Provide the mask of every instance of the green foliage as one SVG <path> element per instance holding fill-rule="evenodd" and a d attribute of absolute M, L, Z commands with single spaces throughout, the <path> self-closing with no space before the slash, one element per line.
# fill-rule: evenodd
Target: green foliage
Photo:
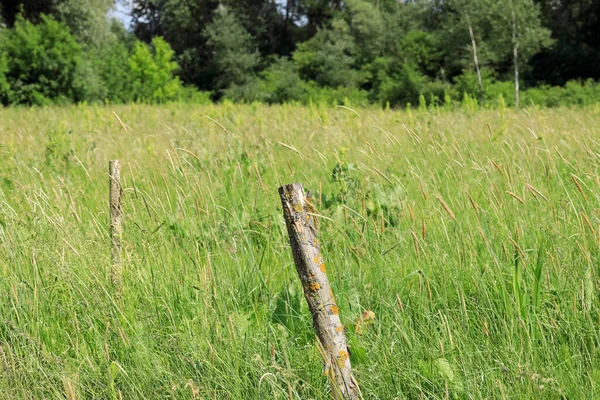
<path fill-rule="evenodd" d="M 44 105 L 53 102 L 70 102 L 77 99 L 79 95 L 76 85 L 77 72 L 81 62 L 81 49 L 65 25 L 46 15 L 41 15 L 40 23 L 36 25 L 18 16 L 14 28 L 3 32 L 0 52 L 6 54 L 7 64 L 6 80 L 10 86 L 9 94 L 4 98 L 3 103 Z"/>
<path fill-rule="evenodd" d="M 514 49 L 518 54 L 518 67 L 522 88 L 540 89 L 522 97 L 525 102 L 555 105 L 564 102 L 587 105 L 589 88 L 550 89 L 546 86 L 600 77 L 596 64 L 600 61 L 599 33 L 600 7 L 591 0 L 576 2 L 553 2 L 549 0 L 455 0 L 433 1 L 357 0 L 296 0 L 282 1 L 260 0 L 133 0 L 131 31 L 109 16 L 114 0 L 17 0 L 4 2 L 1 7 L 2 47 L 0 59 L 0 98 L 3 104 L 43 104 L 73 102 L 127 102 L 204 101 L 205 92 L 211 92 L 213 100 L 226 99 L 236 102 L 321 102 L 363 104 L 365 96 L 371 103 L 399 107 L 422 104 L 421 95 L 429 107 L 441 104 L 447 96 L 457 105 L 465 94 L 488 107 L 496 105 L 501 95 L 509 104 L 515 103 L 510 88 L 514 73 Z M 134 44 L 136 38 L 152 47 L 155 37 L 161 37 L 168 46 L 165 60 L 154 59 L 158 52 Z M 483 89 L 479 90 L 475 73 L 478 68 L 483 72 Z M 8 54 L 8 43 L 23 41 L 11 47 L 13 54 Z M 27 60 L 27 51 L 41 61 Z M 31 32 L 25 30 L 50 29 L 54 32 Z M 62 25 L 47 23 L 47 15 Z M 202 91 L 196 97 L 193 88 Z M 73 38 L 80 48 L 73 47 Z"/>
<path fill-rule="evenodd" d="M 252 103 L 253 102 L 259 102 L 264 100 L 264 94 L 261 89 L 262 87 L 261 82 L 257 79 L 252 79 L 243 84 L 237 84 L 233 83 L 228 87 L 220 91 L 224 98 L 231 101 L 239 103 L 244 102 Z"/>
<path fill-rule="evenodd" d="M 56 6 L 56 16 L 58 20 L 66 24 L 69 28 L 71 32 L 84 47 L 97 47 L 105 45 L 111 38 L 110 26 L 106 16 L 111 6 L 115 5 L 113 0 L 58 0 Z"/>
<path fill-rule="evenodd" d="M 264 96 L 262 100 L 268 103 L 287 103 L 293 101 L 300 101 L 307 97 L 307 90 L 306 83 L 301 80 L 296 65 L 286 58 L 280 58 L 271 64 L 271 66 L 261 73 L 261 79 L 262 83 L 261 92 Z"/>
<path fill-rule="evenodd" d="M 100 78 L 104 89 L 101 97 L 96 100 L 102 101 L 107 100 L 113 103 L 124 103 L 134 100 L 134 94 L 132 91 L 132 87 L 135 77 L 130 68 L 130 52 L 127 46 L 123 41 L 112 40 L 103 46 L 90 50 L 87 55 L 92 61 L 94 69 Z"/>
<path fill-rule="evenodd" d="M 5 104 L 8 102 L 10 87 L 8 80 L 6 75 L 8 71 L 8 62 L 6 54 L 3 50 L 3 42 L 4 38 L 3 33 L 0 29 L 0 102 Z"/>
<path fill-rule="evenodd" d="M 320 87 L 310 81 L 306 86 L 306 92 L 302 100 L 303 104 L 308 104 L 312 103 L 316 104 L 333 105 L 364 106 L 368 105 L 368 92 L 365 91 L 358 88 L 341 86 L 336 88 L 324 87 Z"/>
<path fill-rule="evenodd" d="M 400 57 L 404 63 L 412 63 L 418 66 L 419 70 L 426 74 L 434 74 L 439 65 L 442 58 L 443 52 L 440 48 L 440 44 L 438 38 L 431 33 L 420 30 L 411 30 L 406 35 L 402 36 L 399 40 Z"/>
<path fill-rule="evenodd" d="M 353 39 L 354 52 L 360 64 L 361 63 L 368 62 L 376 57 L 380 56 L 383 46 L 382 38 L 384 37 L 383 32 L 385 28 L 379 8 L 367 0 L 345 0 L 344 16 L 347 23 L 349 32 Z"/>
<path fill-rule="evenodd" d="M 355 47 L 348 24 L 342 20 L 334 20 L 332 28 L 320 29 L 315 36 L 309 40 L 300 44 L 293 55 L 293 60 L 298 67 L 302 78 L 308 80 L 312 80 L 321 86 L 334 88 L 346 86 L 348 87 L 357 86 L 360 77 L 355 67 Z"/>
<path fill-rule="evenodd" d="M 172 74 L 178 68 L 177 63 L 172 60 L 174 53 L 168 44 L 161 37 L 157 37 L 152 40 L 152 49 L 140 42 L 136 43 L 133 51 L 128 61 L 130 72 L 131 86 L 132 96 L 134 100 L 156 103 L 161 103 L 173 100 L 178 97 L 180 88 L 180 80 Z"/>
<path fill-rule="evenodd" d="M 353 176 L 357 168 L 355 164 L 347 162 L 347 149 L 343 148 L 337 152 L 337 162 L 331 173 L 331 182 L 335 184 L 335 193 L 326 204 L 331 205 L 331 202 L 341 204 L 346 203 L 348 195 L 357 187 L 357 181 Z"/>
<path fill-rule="evenodd" d="M 73 150 L 68 136 L 73 132 L 62 129 L 48 129 L 46 132 L 47 143 L 45 148 L 44 157 L 45 166 L 59 172 L 66 172 L 68 169 L 73 157 Z"/>
<path fill-rule="evenodd" d="M 597 104 L 600 97 L 600 84 L 592 80 L 585 81 L 569 81 L 564 87 L 543 85 L 538 87 L 528 88 L 521 93 L 522 103 L 526 106 L 555 107 L 568 105 L 581 106 L 586 106 Z M 488 69 L 482 69 L 482 78 L 484 89 L 484 97 L 486 106 L 503 108 L 507 106 L 513 107 L 515 103 L 514 96 L 514 86 L 512 82 L 499 80 Z M 458 99 L 466 93 L 470 100 L 477 99 L 479 91 L 477 83 L 477 78 L 474 72 L 470 70 L 466 70 L 454 79 L 453 98 Z"/>
<path fill-rule="evenodd" d="M 259 56 L 254 46 L 252 37 L 237 20 L 234 14 L 222 5 L 216 12 L 213 22 L 207 26 L 204 32 L 208 45 L 212 51 L 212 65 L 216 76 L 215 83 L 215 88 L 221 93 L 232 87 L 228 95 L 236 93 L 247 91 L 247 87 L 254 78 L 254 73 L 259 61 Z M 234 95 L 238 97 L 243 95 Z"/>
<path fill-rule="evenodd" d="M 544 107 L 555 107 L 568 105 L 579 106 L 588 106 L 600 103 L 600 83 L 590 80 L 586 81 L 568 81 L 564 87 L 556 86 L 542 86 L 525 90 L 522 94 L 523 103 L 525 106 L 532 105 Z"/>
<path fill-rule="evenodd" d="M 199 91 L 193 87 L 187 86 L 183 86 L 180 90 L 178 100 L 184 103 L 202 105 L 207 105 L 212 103 L 211 98 L 211 92 Z"/>
<path fill-rule="evenodd" d="M 495 46 L 502 55 L 512 54 L 514 46 L 518 45 L 518 51 L 519 61 L 526 62 L 536 53 L 552 44 L 551 36 L 551 32 L 543 26 L 541 21 L 539 4 L 529 0 L 502 0 L 493 3 L 491 10 L 492 16 L 490 23 L 492 29 L 492 33 L 497 39 Z"/>
<path fill-rule="evenodd" d="M 84 52 L 82 59 L 77 68 L 75 76 L 74 85 L 78 94 L 77 98 L 73 100 L 80 102 L 87 102 L 89 103 L 98 102 L 108 98 L 106 82 L 104 82 L 99 74 L 99 69 L 97 69 L 93 59 L 89 58 L 89 55 Z"/>
<path fill-rule="evenodd" d="M 375 90 L 377 100 L 381 104 L 388 102 L 393 106 L 408 104 L 419 104 L 419 97 L 422 93 L 427 81 L 427 77 L 420 73 L 414 64 L 404 64 L 398 65 L 388 60 L 379 60 L 376 64 L 384 67 L 378 72 L 376 91 Z"/>
<path fill-rule="evenodd" d="M 462 73 L 454 78 L 454 90 L 459 94 L 468 93 L 471 97 L 476 99 L 479 98 L 479 92 L 478 79 L 476 73 L 471 67 L 462 71 Z M 495 81 L 495 77 L 493 76 L 493 72 L 486 68 L 480 70 L 482 81 L 485 94 L 486 92 Z"/>

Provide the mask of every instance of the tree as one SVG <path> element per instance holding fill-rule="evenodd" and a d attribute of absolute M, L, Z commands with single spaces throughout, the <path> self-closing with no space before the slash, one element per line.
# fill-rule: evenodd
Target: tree
<path fill-rule="evenodd" d="M 0 103 L 4 103 L 6 104 L 9 97 L 10 86 L 6 75 L 8 71 L 8 61 L 5 52 L 0 50 Z M 2 33 L 0 30 L 0 49 L 4 48 L 2 42 L 3 40 Z"/>
<path fill-rule="evenodd" d="M 219 0 L 197 0 L 193 1 L 179 0 L 134 0 L 132 13 L 134 30 L 137 37 L 144 42 L 150 43 L 153 37 L 160 36 L 169 44 L 175 52 L 175 56 L 180 68 L 179 76 L 185 84 L 193 84 L 204 91 L 212 89 L 214 82 L 214 75 L 207 62 L 211 57 L 211 52 L 207 45 L 203 32 L 213 19 L 214 11 L 219 4 Z"/>
<path fill-rule="evenodd" d="M 261 92 L 265 94 L 262 100 L 268 103 L 284 103 L 292 101 L 301 101 L 306 91 L 305 82 L 302 81 L 298 73 L 296 65 L 291 61 L 286 58 L 279 58 L 269 66 L 266 70 L 261 73 Z"/>
<path fill-rule="evenodd" d="M 348 25 L 350 34 L 353 37 L 354 45 L 357 51 L 358 63 L 363 64 L 371 61 L 375 58 L 382 55 L 383 43 L 384 22 L 379 9 L 368 1 L 364 0 L 348 0 L 344 2 L 344 18 Z"/>
<path fill-rule="evenodd" d="M 180 89 L 180 82 L 178 78 L 174 76 L 174 72 L 178 68 L 177 63 L 173 61 L 174 52 L 170 47 L 167 42 L 160 37 L 155 37 L 152 41 L 152 53 L 147 45 L 141 42 L 137 42 L 129 59 L 129 63 L 132 96 L 134 100 L 155 103 L 161 103 L 173 100 L 179 95 Z"/>
<path fill-rule="evenodd" d="M 40 21 L 40 16 L 43 14 L 49 15 L 55 12 L 56 0 L 3 0 L 0 6 L 0 12 L 4 21 L 7 25 L 7 26 L 12 28 L 17 20 L 17 16 L 20 15 L 29 20 L 36 23 Z"/>
<path fill-rule="evenodd" d="M 42 14 L 40 18 L 40 23 L 36 25 L 17 16 L 13 29 L 4 32 L 1 51 L 7 55 L 7 66 L 6 79 L 10 87 L 9 95 L 3 99 L 4 103 L 28 104 L 43 105 L 55 101 L 68 102 L 78 98 L 76 87 L 76 73 L 81 61 L 81 48 L 69 31 L 68 27 L 49 16 Z"/>
<path fill-rule="evenodd" d="M 110 32 L 109 23 L 106 17 L 108 11 L 114 4 L 114 0 L 4 0 L 0 9 L 3 18 L 9 27 L 13 26 L 19 14 L 24 18 L 34 23 L 40 22 L 41 14 L 50 15 L 57 20 L 64 23 L 69 27 L 70 31 L 83 46 L 101 44 L 106 39 Z"/>
<path fill-rule="evenodd" d="M 66 24 L 72 33 L 84 47 L 97 47 L 105 44 L 110 40 L 111 32 L 109 22 L 107 18 L 107 13 L 114 4 L 114 0 L 56 0 L 55 12 L 56 18 Z"/>
<path fill-rule="evenodd" d="M 251 36 L 242 26 L 231 12 L 225 7 L 219 7 L 212 23 L 208 25 L 204 33 L 209 47 L 212 53 L 211 65 L 216 76 L 215 83 L 215 89 L 222 95 L 224 90 L 235 86 L 244 86 L 255 78 L 255 69 L 259 62 L 259 55 Z"/>
<path fill-rule="evenodd" d="M 552 85 L 564 85 L 567 81 L 577 79 L 600 79 L 600 31 L 600 2 L 596 0 L 561 1 L 551 0 L 536 0 L 541 10 L 541 17 L 544 25 L 550 29 L 555 40 L 552 46 L 544 49 L 534 56 L 531 61 L 532 69 L 529 78 L 531 84 L 545 83 Z"/>
<path fill-rule="evenodd" d="M 315 81 L 322 86 L 335 88 L 342 86 L 356 87 L 359 80 L 358 73 L 356 69 L 355 46 L 347 23 L 341 19 L 335 19 L 331 29 L 322 29 L 311 39 L 298 45 L 297 49 L 293 55 L 293 59 L 299 69 L 301 76 L 306 79 Z"/>
<path fill-rule="evenodd" d="M 520 63 L 527 63 L 531 57 L 542 49 L 551 45 L 550 31 L 546 28 L 542 26 L 540 15 L 540 8 L 531 0 L 501 0 L 494 3 L 492 10 L 495 17 L 493 21 L 493 28 L 497 35 L 497 45 L 499 49 L 503 49 L 504 53 L 512 54 L 512 59 L 514 75 L 515 93 L 515 107 L 519 108 L 519 73 Z"/>
<path fill-rule="evenodd" d="M 479 92 L 479 99 L 482 103 L 484 99 L 484 90 L 481 72 L 480 57 L 477 48 L 477 43 L 485 43 L 484 40 L 492 42 L 493 38 L 489 37 L 485 38 L 482 33 L 487 31 L 492 17 L 490 13 L 490 2 L 486 0 L 475 2 L 467 0 L 451 0 L 448 4 L 451 9 L 449 13 L 457 16 L 451 20 L 452 27 L 455 35 L 459 35 L 458 40 L 466 42 L 467 32 L 470 45 L 464 45 L 471 53 L 473 62 L 473 66 L 476 73 Z"/>
<path fill-rule="evenodd" d="M 284 14 L 279 12 L 278 5 L 279 1 L 267 0 L 223 0 L 221 4 L 234 14 L 238 22 L 254 39 L 256 47 L 263 57 L 292 50 L 290 40 L 294 40 L 292 36 L 295 32 L 292 26 L 288 25 L 286 30 L 286 25 Z M 293 7 L 294 0 L 292 0 L 290 7 Z M 281 36 L 284 32 L 288 36 Z"/>

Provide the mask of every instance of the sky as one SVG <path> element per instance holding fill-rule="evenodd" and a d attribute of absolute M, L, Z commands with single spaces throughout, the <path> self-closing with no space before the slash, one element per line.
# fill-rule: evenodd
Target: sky
<path fill-rule="evenodd" d="M 119 20 L 124 24 L 126 28 L 130 28 L 131 22 L 132 22 L 131 13 L 132 4 L 133 0 L 120 0 L 115 2 L 115 6 L 109 11 L 108 16 L 117 18 Z M 277 0 L 277 4 L 285 4 L 285 0 Z"/>
<path fill-rule="evenodd" d="M 121 1 L 115 2 L 115 6 L 109 11 L 108 16 L 116 18 L 119 20 L 128 28 L 130 27 L 132 20 L 131 15 L 131 0 Z"/>

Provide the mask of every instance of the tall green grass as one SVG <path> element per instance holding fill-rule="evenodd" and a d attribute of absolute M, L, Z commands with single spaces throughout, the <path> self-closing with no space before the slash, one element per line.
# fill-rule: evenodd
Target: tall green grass
<path fill-rule="evenodd" d="M 365 398 L 383 399 L 404 398 L 594 398 L 600 394 L 598 267 L 600 239 L 600 109 L 447 112 L 442 109 L 400 112 L 363 109 L 225 104 L 220 106 L 146 106 L 0 109 L 0 398 L 328 399 L 329 387 L 314 340 L 311 321 L 294 268 L 277 193 L 278 185 L 299 181 L 312 190 L 319 213 L 324 256 L 349 339 L 353 366 Z M 121 159 L 124 193 L 124 294 L 115 299 L 110 283 L 110 252 L 108 228 L 108 159 Z M 359 334 L 351 328 L 364 310 L 372 310 L 377 318 Z"/>

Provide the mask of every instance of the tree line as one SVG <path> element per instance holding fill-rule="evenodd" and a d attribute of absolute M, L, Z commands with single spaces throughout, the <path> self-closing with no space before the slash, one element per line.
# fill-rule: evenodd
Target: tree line
<path fill-rule="evenodd" d="M 521 102 L 548 106 L 595 103 L 600 95 L 600 1 L 591 0 L 363 0 L 134 0 L 130 27 L 107 17 L 114 0 L 5 0 L 0 7 L 0 101 L 5 105 L 86 102 L 138 102 L 159 103 L 171 101 L 205 102 L 226 99 L 238 102 L 315 102 L 364 104 L 369 103 L 385 106 L 438 105 L 457 103 L 517 105 Z"/>

